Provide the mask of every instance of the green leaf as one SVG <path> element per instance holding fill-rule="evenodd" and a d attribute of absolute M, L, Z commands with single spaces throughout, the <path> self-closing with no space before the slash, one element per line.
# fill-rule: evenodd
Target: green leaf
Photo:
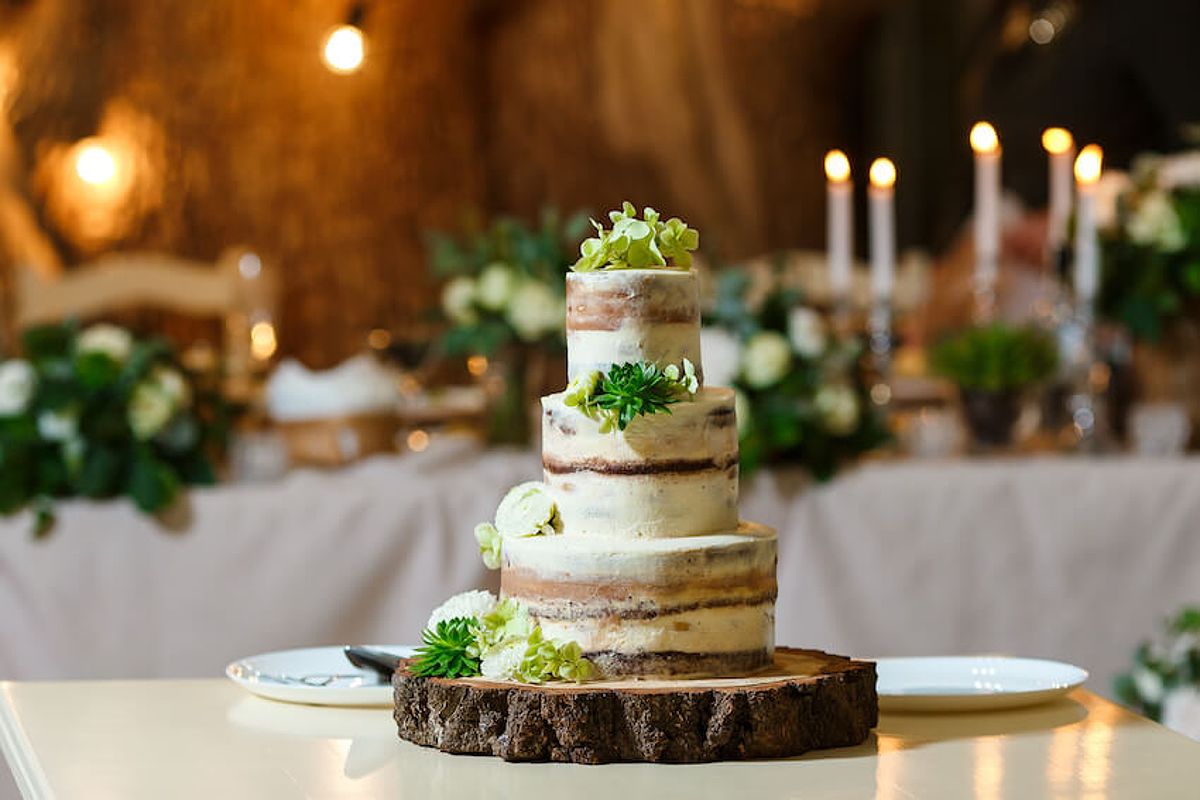
<path fill-rule="evenodd" d="M 76 482 L 76 489 L 79 494 L 93 498 L 105 498 L 117 494 L 122 478 L 122 454 L 117 450 L 102 443 L 94 443 L 89 445 L 85 453 L 82 468 Z"/>
<path fill-rule="evenodd" d="M 135 456 L 130 471 L 127 491 L 137 507 L 144 512 L 151 513 L 164 509 L 174 501 L 178 493 L 179 487 L 178 479 L 169 466 L 159 460 L 147 449 L 142 448 Z"/>
<path fill-rule="evenodd" d="M 22 336 L 23 349 L 27 357 L 34 362 L 55 358 L 69 358 L 78 325 L 73 323 L 38 326 L 27 329 Z"/>
<path fill-rule="evenodd" d="M 75 374 L 80 384 L 87 389 L 95 390 L 114 385 L 121 372 L 121 365 L 104 352 L 92 351 L 79 354 L 75 359 Z"/>

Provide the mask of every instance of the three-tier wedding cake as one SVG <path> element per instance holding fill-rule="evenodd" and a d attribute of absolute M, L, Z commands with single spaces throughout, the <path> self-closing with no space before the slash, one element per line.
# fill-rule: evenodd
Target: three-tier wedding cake
<path fill-rule="evenodd" d="M 773 529 L 738 519 L 738 439 L 732 388 L 702 387 L 669 405 L 667 413 L 634 417 L 623 430 L 608 425 L 560 392 L 543 398 L 542 450 L 545 482 L 560 517 L 561 534 L 505 539 L 501 567 L 502 596 L 522 602 L 548 638 L 575 641 L 604 676 L 738 676 L 770 664 L 774 650 L 774 603 L 776 595 L 776 537 Z M 567 278 L 568 374 L 575 385 L 620 364 L 680 365 L 701 363 L 699 294 L 695 272 L 682 269 L 622 269 L 571 273 Z"/>

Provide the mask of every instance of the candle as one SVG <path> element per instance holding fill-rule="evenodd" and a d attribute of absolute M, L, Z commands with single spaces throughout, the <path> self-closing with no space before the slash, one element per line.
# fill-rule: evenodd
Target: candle
<path fill-rule="evenodd" d="M 894 190 L 897 174 L 894 164 L 888 158 L 877 158 L 872 164 L 869 171 L 870 185 L 868 195 L 869 209 L 871 270 L 871 287 L 873 299 L 877 302 L 887 302 L 891 296 L 894 280 L 895 251 L 894 212 Z"/>
<path fill-rule="evenodd" d="M 1000 175 L 1001 153 L 999 139 L 993 126 L 986 122 L 977 122 L 970 131 L 970 143 L 974 152 L 975 170 L 975 194 L 974 227 L 976 254 L 975 276 L 978 290 L 986 294 L 993 292 L 997 276 L 1000 238 Z"/>
<path fill-rule="evenodd" d="M 1071 213 L 1072 197 L 1072 179 L 1071 172 L 1076 153 L 1074 141 L 1070 133 L 1063 128 L 1054 127 L 1044 130 L 1042 137 L 1043 146 L 1048 155 L 1048 167 L 1049 171 L 1048 198 L 1047 252 L 1054 258 L 1066 243 L 1068 221 Z"/>
<path fill-rule="evenodd" d="M 1102 149 L 1093 144 L 1084 147 L 1075 161 L 1074 170 L 1077 186 L 1075 246 L 1075 290 L 1077 302 L 1090 306 L 1096 294 L 1099 276 L 1099 260 L 1096 215 L 1096 187 L 1102 172 Z"/>
<path fill-rule="evenodd" d="M 834 306 L 844 305 L 850 292 L 851 278 L 852 197 L 853 193 L 850 164 L 845 154 L 839 150 L 832 150 L 825 157 L 824 165 L 827 178 L 827 254 L 831 293 Z"/>

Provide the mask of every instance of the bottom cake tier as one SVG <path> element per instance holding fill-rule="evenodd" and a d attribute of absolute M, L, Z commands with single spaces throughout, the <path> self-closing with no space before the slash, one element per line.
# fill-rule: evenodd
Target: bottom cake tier
<path fill-rule="evenodd" d="M 663 539 L 636 539 L 584 536 L 545 536 L 505 540 L 501 573 L 501 594 L 523 602 L 549 638 L 576 641 L 606 677 L 663 676 L 696 677 L 745 675 L 770 664 L 774 650 L 774 606 L 776 595 L 776 535 L 772 528 L 744 521 L 734 533 Z"/>

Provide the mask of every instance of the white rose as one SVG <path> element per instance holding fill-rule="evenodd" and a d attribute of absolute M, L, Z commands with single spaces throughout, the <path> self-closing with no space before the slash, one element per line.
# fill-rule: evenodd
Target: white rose
<path fill-rule="evenodd" d="M 147 440 L 152 438 L 162 430 L 175 414 L 176 407 L 171 398 L 154 381 L 143 381 L 136 386 L 131 394 L 127 415 L 130 428 L 138 440 Z"/>
<path fill-rule="evenodd" d="M 496 262 L 485 267 L 479 278 L 477 288 L 477 296 L 479 304 L 484 308 L 494 311 L 502 311 L 508 303 L 516 287 L 517 277 L 514 271 L 504 263 Z"/>
<path fill-rule="evenodd" d="M 752 388 L 765 388 L 778 382 L 786 375 L 791 365 L 792 356 L 788 340 L 779 333 L 767 331 L 754 335 L 746 344 L 742 353 L 741 364 L 742 376 Z"/>
<path fill-rule="evenodd" d="M 815 358 L 822 354 L 826 345 L 826 338 L 824 322 L 819 314 L 810 308 L 798 307 L 792 310 L 789 315 L 789 335 L 792 346 L 798 354 L 805 358 Z"/>
<path fill-rule="evenodd" d="M 497 602 L 497 597 L 490 592 L 483 590 L 472 590 L 455 595 L 434 610 L 426 624 L 426 628 L 434 630 L 439 622 L 457 618 L 468 618 L 477 620 L 492 610 Z"/>
<path fill-rule="evenodd" d="M 31 364 L 23 359 L 11 359 L 0 364 L 0 417 L 16 416 L 25 412 L 33 396 L 37 381 L 37 376 Z"/>
<path fill-rule="evenodd" d="M 1165 192 L 1153 191 L 1140 198 L 1128 223 L 1128 231 L 1132 240 L 1140 244 L 1153 246 L 1164 252 L 1176 252 L 1186 245 L 1186 236 L 1169 197 Z"/>
<path fill-rule="evenodd" d="M 523 660 L 528 646 L 525 641 L 517 641 L 495 649 L 482 658 L 480 667 L 482 676 L 488 678 L 496 680 L 510 680 L 514 678 Z"/>
<path fill-rule="evenodd" d="M 546 285 L 533 281 L 526 281 L 519 285 L 513 294 L 506 312 L 506 318 L 523 341 L 534 341 L 546 334 L 562 327 L 565 320 L 565 302 L 561 296 Z"/>
<path fill-rule="evenodd" d="M 839 384 L 831 384 L 820 387 L 815 398 L 815 405 L 827 429 L 835 435 L 844 435 L 853 431 L 857 425 L 859 416 L 859 402 L 856 394 L 850 387 Z"/>
<path fill-rule="evenodd" d="M 1167 693 L 1163 700 L 1162 707 L 1162 724 L 1193 739 L 1200 740 L 1200 691 L 1191 686 L 1176 688 Z"/>
<path fill-rule="evenodd" d="M 736 337 L 724 329 L 715 327 L 703 327 L 700 334 L 702 363 L 705 382 L 713 386 L 730 386 L 737 377 L 740 347 Z"/>
<path fill-rule="evenodd" d="M 495 516 L 495 526 L 502 537 L 522 537 L 557 533 L 561 528 L 561 522 L 558 516 L 556 503 L 543 483 L 534 481 L 520 484 L 510 489 L 498 506 Z"/>
<path fill-rule="evenodd" d="M 115 325 L 104 323 L 100 323 L 91 326 L 82 331 L 77 340 L 76 346 L 78 353 L 103 353 L 117 363 L 123 363 L 129 356 L 133 342 L 131 334 L 125 329 Z"/>
<path fill-rule="evenodd" d="M 750 403 L 746 395 L 739 389 L 734 389 L 735 415 L 738 433 L 742 435 L 748 430 L 751 423 Z"/>
<path fill-rule="evenodd" d="M 66 442 L 76 438 L 78 431 L 78 416 L 70 410 L 60 410 L 58 411 L 46 411 L 40 414 L 37 419 L 37 427 L 39 435 L 43 440 L 53 442 Z"/>
<path fill-rule="evenodd" d="M 191 388 L 182 373 L 171 367 L 157 366 L 150 372 L 150 378 L 171 401 L 176 408 L 184 408 L 190 405 L 192 397 Z"/>
<path fill-rule="evenodd" d="M 1132 671 L 1132 678 L 1136 689 L 1141 699 L 1148 704 L 1157 704 L 1162 701 L 1164 693 L 1164 686 L 1161 676 L 1145 667 L 1139 666 Z"/>
<path fill-rule="evenodd" d="M 469 324 L 475 322 L 477 318 L 474 306 L 476 298 L 476 284 L 474 280 L 468 277 L 460 276 L 448 282 L 443 289 L 442 296 L 442 308 L 447 317 L 453 322 L 460 324 Z"/>
<path fill-rule="evenodd" d="M 1157 169 L 1158 182 L 1161 187 L 1168 190 L 1179 188 L 1189 188 L 1200 187 L 1200 151 L 1190 151 L 1164 157 L 1158 162 Z"/>

